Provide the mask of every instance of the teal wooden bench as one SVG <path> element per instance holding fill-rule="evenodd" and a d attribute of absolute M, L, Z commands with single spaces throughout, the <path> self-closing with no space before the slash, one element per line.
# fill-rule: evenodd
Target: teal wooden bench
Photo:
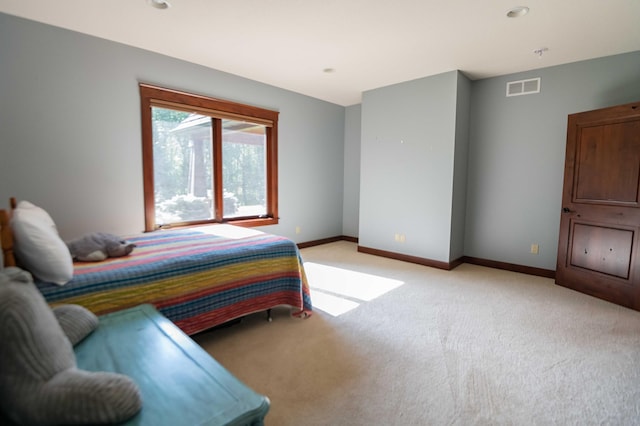
<path fill-rule="evenodd" d="M 78 368 L 93 371 L 107 371 L 121 373 L 131 377 L 140 388 L 143 404 L 141 412 L 122 425 L 128 426 L 225 425 L 263 425 L 270 403 L 268 398 L 253 391 L 237 379 L 176 326 L 149 304 L 100 316 L 99 327 L 75 348 Z"/>

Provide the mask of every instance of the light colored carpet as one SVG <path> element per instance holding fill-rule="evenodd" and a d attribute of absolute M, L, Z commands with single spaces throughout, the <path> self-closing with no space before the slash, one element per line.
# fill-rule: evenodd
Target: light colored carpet
<path fill-rule="evenodd" d="M 640 313 L 554 285 L 553 280 L 465 264 L 450 272 L 359 253 L 354 243 L 338 242 L 302 250 L 311 286 L 325 289 L 313 292 L 320 301 L 344 291 L 353 309 L 337 317 L 317 310 L 311 318 L 304 320 L 290 318 L 288 309 L 276 309 L 272 323 L 266 323 L 264 314 L 249 316 L 239 325 L 198 335 L 194 339 L 239 379 L 271 399 L 272 406 L 265 423 L 269 426 L 304 425 L 530 425 L 640 424 Z M 375 298 L 369 295 L 358 298 L 358 288 L 365 290 L 369 282 L 375 289 L 398 286 Z"/>

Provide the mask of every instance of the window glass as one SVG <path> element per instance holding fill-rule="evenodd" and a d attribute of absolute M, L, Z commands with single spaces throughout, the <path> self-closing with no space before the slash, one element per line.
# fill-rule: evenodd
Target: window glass
<path fill-rule="evenodd" d="M 214 204 L 213 194 L 212 157 L 211 149 L 212 141 L 211 117 L 158 107 L 152 107 L 155 217 L 156 224 L 160 226 L 173 223 L 208 220 L 213 218 Z"/>
<path fill-rule="evenodd" d="M 277 136 L 278 112 L 252 106 L 140 84 L 142 128 L 145 230 L 151 231 L 159 228 L 196 225 L 214 222 L 230 222 L 245 226 L 260 226 L 278 223 L 277 182 Z"/>
<path fill-rule="evenodd" d="M 225 119 L 223 123 L 222 141 L 224 202 L 224 217 L 239 217 L 262 216 L 266 215 L 266 127 L 261 125 Z"/>

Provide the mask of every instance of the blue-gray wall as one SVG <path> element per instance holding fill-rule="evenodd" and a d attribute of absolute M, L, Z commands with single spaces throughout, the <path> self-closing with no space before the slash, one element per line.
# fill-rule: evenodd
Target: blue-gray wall
<path fill-rule="evenodd" d="M 360 189 L 360 152 L 361 130 L 361 104 L 346 107 L 345 114 L 344 164 L 344 185 L 343 226 L 343 235 L 357 238 L 359 234 L 359 211 Z"/>
<path fill-rule="evenodd" d="M 340 235 L 359 236 L 361 245 L 447 262 L 463 255 L 554 270 L 560 212 L 567 114 L 640 100 L 640 51 L 472 82 L 456 71 L 366 92 L 362 104 L 346 108 L 157 54 L 0 13 L 0 205 L 11 196 L 28 199 L 50 211 L 65 238 L 96 230 L 127 234 L 144 228 L 138 82 L 146 82 L 278 110 L 280 114 L 279 152 L 280 224 L 264 229 L 303 242 Z M 505 98 L 505 82 L 541 76 L 540 94 Z M 532 243 L 540 244 L 539 255 L 528 253 Z M 395 233 L 405 234 L 405 243 L 395 243 Z"/>
<path fill-rule="evenodd" d="M 450 72 L 368 91 L 363 94 L 362 117 L 360 210 L 359 222 L 360 228 L 359 241 L 361 246 L 445 262 L 450 261 L 452 227 L 460 226 L 452 221 L 454 202 L 453 197 L 454 171 L 458 102 L 459 71 Z M 404 241 L 396 241 L 397 234 L 404 236 Z"/>
<path fill-rule="evenodd" d="M 619 55 L 470 82 L 459 73 L 452 72 L 368 91 L 363 94 L 362 113 L 360 227 L 360 245 L 440 261 L 455 260 L 463 255 L 551 270 L 555 269 L 562 192 L 567 116 L 572 113 L 640 100 L 640 52 Z M 506 98 L 506 82 L 541 76 L 541 93 Z M 398 244 L 393 237 L 398 233 L 405 234 L 407 241 Z M 539 254 L 531 254 L 531 244 L 538 244 Z"/>
<path fill-rule="evenodd" d="M 287 236 L 298 242 L 314 240 L 343 234 L 344 107 L 161 55 L 0 13 L 0 204 L 6 207 L 10 196 L 29 200 L 47 209 L 56 222 L 63 238 L 72 238 L 85 232 L 102 231 L 123 234 L 138 232 L 144 227 L 140 113 L 138 83 L 144 82 L 272 109 L 279 111 L 279 202 L 280 224 L 263 228 L 267 231 Z"/>
<path fill-rule="evenodd" d="M 449 259 L 453 261 L 464 256 L 465 221 L 466 215 L 467 177 L 468 164 L 470 109 L 471 81 L 461 73 L 458 73 L 458 80 L 456 88 L 456 117 L 454 159 L 452 166 L 454 170 L 453 183 L 452 208 L 450 248 Z"/>
<path fill-rule="evenodd" d="M 498 261 L 555 270 L 561 205 L 566 137 L 567 116 L 572 113 L 601 108 L 640 100 L 640 51 L 472 82 L 465 240 L 465 255 Z M 541 93 L 512 97 L 505 97 L 506 82 L 541 77 Z M 530 254 L 531 243 L 539 244 L 539 255 Z"/>

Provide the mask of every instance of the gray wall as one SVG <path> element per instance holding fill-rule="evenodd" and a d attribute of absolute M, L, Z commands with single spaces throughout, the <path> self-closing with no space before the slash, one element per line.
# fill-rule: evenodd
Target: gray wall
<path fill-rule="evenodd" d="M 468 164 L 470 108 L 471 86 L 471 81 L 461 73 L 458 73 L 457 91 L 456 110 L 454 161 L 452 167 L 454 168 L 453 185 L 451 229 L 451 242 L 449 260 L 455 260 L 461 258 L 464 254 L 464 244 L 466 209 L 467 183 L 467 172 Z"/>
<path fill-rule="evenodd" d="M 464 234 L 464 255 L 554 270 L 560 213 L 567 114 L 640 100 L 640 52 L 632 53 L 471 82 L 456 71 L 364 93 L 362 106 L 342 107 L 168 57 L 2 14 L 0 16 L 0 206 L 11 196 L 28 199 L 50 211 L 65 238 L 96 230 L 125 234 L 143 230 L 142 178 L 138 82 L 146 82 L 278 110 L 280 114 L 279 152 L 280 224 L 264 228 L 300 242 L 340 235 L 359 236 L 361 245 L 443 261 L 457 258 Z M 541 76 L 543 90 L 537 95 L 505 98 L 505 82 Z M 529 254 L 530 243 L 540 244 L 539 255 Z M 406 234 L 405 244 L 394 241 L 394 233 Z M 467 96 L 471 102 L 467 118 L 463 107 Z M 468 148 L 464 143 L 464 127 L 469 126 Z M 461 211 L 467 211 L 462 225 Z"/>
<path fill-rule="evenodd" d="M 372 90 L 363 93 L 362 118 L 360 212 L 360 232 L 359 241 L 362 246 L 444 262 L 449 262 L 452 219 L 454 162 L 455 156 L 458 71 L 446 73 Z M 399 242 L 394 239 L 396 234 L 405 235 L 405 242 Z"/>
<path fill-rule="evenodd" d="M 630 53 L 472 82 L 465 240 L 465 255 L 553 270 L 556 263 L 566 138 L 566 127 L 568 114 L 640 100 L 640 52 Z M 537 94 L 506 98 L 506 82 L 541 76 L 541 92 Z M 539 243 L 539 255 L 530 254 L 531 243 Z"/>
<path fill-rule="evenodd" d="M 360 152 L 361 130 L 361 104 L 346 107 L 345 116 L 344 162 L 344 194 L 343 217 L 343 235 L 351 237 L 358 237 L 359 233 L 359 211 L 360 189 Z"/>
<path fill-rule="evenodd" d="M 340 235 L 342 231 L 343 209 L 344 107 L 150 52 L 7 15 L 0 13 L 0 183 L 0 204 L 6 206 L 10 195 L 29 200 L 48 210 L 56 222 L 63 238 L 73 238 L 85 232 L 101 231 L 125 234 L 142 231 L 144 224 L 140 116 L 138 82 L 145 82 L 277 110 L 280 114 L 279 131 L 279 202 L 280 224 L 267 227 L 263 230 L 290 237 L 298 242 Z M 301 233 L 294 233 L 298 225 Z"/>

